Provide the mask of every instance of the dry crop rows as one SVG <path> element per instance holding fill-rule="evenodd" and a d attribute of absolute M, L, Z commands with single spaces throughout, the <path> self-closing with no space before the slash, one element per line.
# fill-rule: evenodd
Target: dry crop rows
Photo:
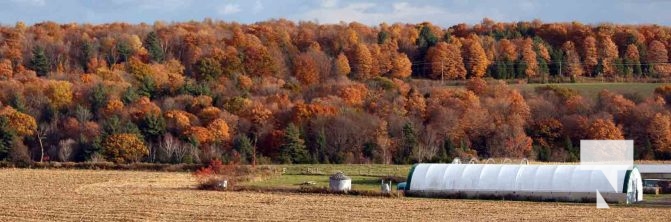
<path fill-rule="evenodd" d="M 430 221 L 469 220 L 473 221 L 492 220 L 602 220 L 607 218 L 611 220 L 629 220 L 635 218 L 642 221 L 665 220 L 671 217 L 671 210 L 660 208 L 626 207 L 616 206 L 608 210 L 596 210 L 593 204 L 538 203 L 528 202 L 427 199 L 407 198 L 382 198 L 303 194 L 198 191 L 192 188 L 194 183 L 188 173 L 169 173 L 114 171 L 0 169 L 0 221 L 36 220 L 81 221 L 161 221 L 224 220 L 228 221 L 259 220 L 285 221 L 290 220 L 383 221 Z"/>

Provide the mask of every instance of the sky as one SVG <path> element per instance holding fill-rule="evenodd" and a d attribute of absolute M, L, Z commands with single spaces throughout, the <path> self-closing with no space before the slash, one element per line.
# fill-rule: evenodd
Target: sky
<path fill-rule="evenodd" d="M 150 24 L 158 20 L 167 22 L 200 21 L 206 18 L 244 23 L 251 23 L 278 18 L 283 18 L 295 21 L 314 21 L 323 24 L 355 21 L 370 25 L 377 25 L 383 22 L 390 23 L 416 23 L 427 21 L 445 27 L 461 23 L 476 24 L 486 17 L 502 22 L 528 21 L 539 19 L 545 22 L 566 22 L 577 21 L 587 24 L 596 24 L 606 22 L 626 24 L 652 24 L 671 25 L 671 1 L 665 0 L 470 0 L 344 0 L 0 0 L 0 24 L 12 25 L 19 21 L 31 24 L 46 21 L 53 21 L 61 23 L 91 23 L 96 24 L 113 22 L 146 23 Z"/>

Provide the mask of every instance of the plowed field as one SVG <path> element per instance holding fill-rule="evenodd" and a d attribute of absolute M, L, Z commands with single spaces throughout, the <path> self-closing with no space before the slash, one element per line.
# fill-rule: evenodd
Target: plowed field
<path fill-rule="evenodd" d="M 392 198 L 307 194 L 202 191 L 193 189 L 195 183 L 187 173 L 130 172 L 124 171 L 57 170 L 0 169 L 0 221 L 187 221 L 199 220 L 212 221 L 290 221 L 295 220 L 308 221 L 454 221 L 531 220 L 535 221 L 596 220 L 621 221 L 627 220 L 648 221 L 665 221 L 671 218 L 671 209 L 639 206 L 613 206 L 609 209 L 597 210 L 594 204 L 549 203 L 503 201 L 458 200 L 407 198 Z"/>

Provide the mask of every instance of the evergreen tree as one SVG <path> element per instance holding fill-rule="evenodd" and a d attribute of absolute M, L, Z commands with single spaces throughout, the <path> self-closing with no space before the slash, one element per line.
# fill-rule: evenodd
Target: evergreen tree
<path fill-rule="evenodd" d="M 436 160 L 433 162 L 449 162 L 450 160 L 449 154 L 452 145 L 451 141 L 448 139 L 446 139 L 438 150 L 438 152 L 435 158 Z"/>
<path fill-rule="evenodd" d="M 14 140 L 14 133 L 7 127 L 8 125 L 8 121 L 6 117 L 0 117 L 0 160 L 4 160 L 8 158 L 9 157 L 9 153 L 11 149 L 13 140 Z"/>
<path fill-rule="evenodd" d="M 326 135 L 323 128 L 322 128 L 318 134 L 316 139 L 317 149 L 317 161 L 320 163 L 324 164 L 328 164 L 329 160 L 328 155 L 326 151 L 327 147 L 326 142 Z"/>
<path fill-rule="evenodd" d="M 579 150 L 576 151 L 574 146 L 570 137 L 566 136 L 565 139 L 565 149 L 569 154 L 569 160 L 567 161 L 579 161 Z"/>
<path fill-rule="evenodd" d="M 505 79 L 507 75 L 506 65 L 507 64 L 503 61 L 500 60 L 496 62 L 495 69 L 493 76 L 496 79 Z"/>
<path fill-rule="evenodd" d="M 92 89 L 88 99 L 91 105 L 91 109 L 96 116 L 99 110 L 100 109 L 107 105 L 108 100 L 107 96 L 108 92 L 107 88 L 102 84 L 99 84 L 92 88 Z"/>
<path fill-rule="evenodd" d="M 124 41 L 119 41 L 116 46 L 117 48 L 117 53 L 118 53 L 120 57 L 119 59 L 120 61 L 118 62 L 124 62 L 128 61 L 128 60 L 133 53 L 133 50 L 128 42 Z"/>
<path fill-rule="evenodd" d="M 416 43 L 420 51 L 420 53 L 425 54 L 428 49 L 429 48 L 435 45 L 438 41 L 438 39 L 433 33 L 429 27 L 425 25 L 421 28 L 420 32 L 419 37 L 416 41 Z"/>
<path fill-rule="evenodd" d="M 560 72 L 565 72 L 568 68 L 563 51 L 561 48 L 556 48 L 558 49 L 551 50 L 550 57 L 551 55 L 551 63 L 549 67 L 550 69 L 550 75 L 557 76 L 563 74 Z"/>
<path fill-rule="evenodd" d="M 86 161 L 91 160 L 91 158 L 95 155 L 99 153 L 103 150 L 101 144 L 102 142 L 100 137 L 91 138 L 87 138 L 82 135 L 77 141 L 77 144 L 79 152 L 75 153 L 75 161 Z"/>
<path fill-rule="evenodd" d="M 300 132 L 298 128 L 292 123 L 287 126 L 285 130 L 284 139 L 283 143 L 280 149 L 280 161 L 283 163 L 309 163 L 309 155 L 305 145 L 305 141 L 300 138 Z"/>
<path fill-rule="evenodd" d="M 95 49 L 93 44 L 88 41 L 84 41 L 80 47 L 81 53 L 80 57 L 79 58 L 79 62 L 82 67 L 86 73 L 93 71 L 89 69 L 92 67 L 88 67 L 89 62 L 94 56 Z"/>
<path fill-rule="evenodd" d="M 148 139 L 152 141 L 157 141 L 166 131 L 166 122 L 163 116 L 159 115 L 149 114 L 144 117 L 139 123 L 138 127 L 143 136 Z"/>
<path fill-rule="evenodd" d="M 406 164 L 411 163 L 410 157 L 413 150 L 417 147 L 419 143 L 416 131 L 410 123 L 406 123 L 403 127 L 402 132 L 403 137 L 402 142 L 400 149 L 396 153 L 394 157 L 394 162 L 398 164 Z"/>
<path fill-rule="evenodd" d="M 144 47 L 148 50 L 150 57 L 153 61 L 161 63 L 165 60 L 165 53 L 164 53 L 157 35 L 154 31 L 151 31 L 147 36 L 144 42 Z"/>
<path fill-rule="evenodd" d="M 516 62 L 515 69 L 515 73 L 514 78 L 522 78 L 526 76 L 525 73 L 526 67 L 527 69 L 527 64 L 522 60 L 517 60 Z"/>
<path fill-rule="evenodd" d="M 233 143 L 233 148 L 240 154 L 240 158 L 243 163 L 251 163 L 253 159 L 254 152 L 252 143 L 248 136 L 241 134 L 236 137 Z"/>
<path fill-rule="evenodd" d="M 9 101 L 9 105 L 15 109 L 20 112 L 26 112 L 27 108 L 26 107 L 25 100 L 23 94 L 17 93 L 12 93 L 10 96 Z"/>
<path fill-rule="evenodd" d="M 33 54 L 32 58 L 30 62 L 30 68 L 34 70 L 38 76 L 44 76 L 49 72 L 50 68 L 49 60 L 45 53 L 44 48 L 40 47 L 41 46 L 37 46 L 33 48 L 32 54 Z"/>
<path fill-rule="evenodd" d="M 146 76 L 139 79 L 140 83 L 138 87 L 137 93 L 141 96 L 145 96 L 151 99 L 155 99 L 161 96 L 157 94 L 158 90 L 155 82 L 154 79 L 148 76 Z"/>
<path fill-rule="evenodd" d="M 506 59 L 504 61 L 505 64 L 504 69 L 505 72 L 504 79 L 511 79 L 515 77 L 515 64 L 513 61 Z"/>
<path fill-rule="evenodd" d="M 378 44 L 384 44 L 389 38 L 389 33 L 385 31 L 380 31 L 378 34 Z"/>

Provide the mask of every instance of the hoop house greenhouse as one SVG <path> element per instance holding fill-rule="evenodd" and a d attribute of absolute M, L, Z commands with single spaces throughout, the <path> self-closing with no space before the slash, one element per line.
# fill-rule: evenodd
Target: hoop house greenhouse
<path fill-rule="evenodd" d="M 636 167 L 628 169 L 622 166 L 592 166 L 570 165 L 517 165 L 495 164 L 416 164 L 410 170 L 407 181 L 404 187 L 406 195 L 413 196 L 437 197 L 474 198 L 496 198 L 529 200 L 595 202 L 597 189 L 606 202 L 630 203 L 641 201 L 643 197 L 641 175 Z M 611 178 L 616 179 L 609 182 L 607 175 Z"/>

